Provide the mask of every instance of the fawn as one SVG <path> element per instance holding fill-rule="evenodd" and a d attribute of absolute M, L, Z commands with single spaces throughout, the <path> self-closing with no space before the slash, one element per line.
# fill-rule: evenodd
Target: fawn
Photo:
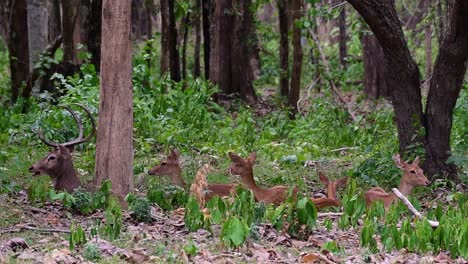
<path fill-rule="evenodd" d="M 400 182 L 398 189 L 402 194 L 406 196 L 410 194 L 413 188 L 417 186 L 427 186 L 431 183 L 424 174 L 423 170 L 419 166 L 420 157 L 416 157 L 412 164 L 409 164 L 402 160 L 398 154 L 393 157 L 395 165 L 403 171 L 403 175 Z M 379 187 L 375 187 L 365 192 L 365 198 L 367 206 L 370 206 L 374 201 L 379 200 L 383 200 L 385 209 L 388 209 L 393 202 L 397 197 L 392 193 L 388 193 L 383 189 Z"/>
<path fill-rule="evenodd" d="M 257 186 L 253 177 L 253 172 L 252 168 L 256 158 L 256 152 L 252 152 L 248 158 L 242 158 L 234 153 L 230 152 L 229 155 L 232 162 L 233 162 L 229 168 L 231 174 L 240 175 L 242 181 L 253 193 L 256 200 L 268 204 L 272 203 L 278 205 L 282 203 L 286 200 L 289 188 L 288 186 L 277 186 L 267 189 L 263 189 Z M 342 186 L 347 182 L 347 178 L 340 179 L 339 181 L 334 182 L 330 182 L 322 172 L 320 179 L 327 186 L 328 198 L 313 198 L 311 199 L 318 209 L 330 206 L 338 206 L 342 203 L 335 197 L 336 188 Z M 297 196 L 298 189 L 294 186 L 293 191 L 293 197 Z"/>
<path fill-rule="evenodd" d="M 170 176 L 172 184 L 186 188 L 186 184 L 182 177 L 181 168 L 179 161 L 180 154 L 177 149 L 172 149 L 165 160 L 163 160 L 160 164 L 153 167 L 148 173 L 149 175 L 164 176 Z M 205 195 L 205 199 L 208 200 L 215 196 L 221 196 L 219 197 L 229 196 L 232 188 L 236 185 L 230 184 L 208 184 Z"/>
<path fill-rule="evenodd" d="M 93 117 L 89 110 L 83 106 L 78 104 L 75 104 L 85 111 L 91 121 L 92 131 L 86 138 L 83 138 L 83 128 L 81 119 L 67 106 L 59 106 L 66 109 L 73 117 L 79 129 L 79 133 L 78 138 L 72 141 L 64 143 L 58 143 L 49 141 L 45 139 L 41 129 L 38 129 L 38 135 L 40 140 L 45 144 L 53 148 L 46 156 L 32 165 L 29 169 L 33 177 L 45 174 L 49 175 L 52 179 L 55 190 L 65 190 L 69 192 L 72 192 L 81 185 L 80 181 L 74 168 L 72 157 L 71 153 L 76 145 L 81 144 L 89 140 L 94 136 L 96 129 Z"/>

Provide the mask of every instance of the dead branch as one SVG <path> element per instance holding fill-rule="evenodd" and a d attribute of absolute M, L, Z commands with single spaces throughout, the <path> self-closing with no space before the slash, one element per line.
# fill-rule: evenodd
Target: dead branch
<path fill-rule="evenodd" d="M 344 214 L 341 212 L 336 213 L 332 212 L 328 212 L 326 213 L 318 213 L 318 215 L 316 216 L 321 217 L 336 217 L 341 216 Z"/>
<path fill-rule="evenodd" d="M 410 211 L 412 213 L 417 217 L 421 219 L 426 219 L 432 227 L 438 227 L 440 222 L 436 221 L 429 220 L 422 216 L 420 212 L 416 210 L 409 200 L 396 188 L 392 188 L 393 193 L 405 204 Z"/>
<path fill-rule="evenodd" d="M 30 226 L 21 226 L 17 228 L 6 229 L 4 230 L 0 230 L 0 234 L 7 233 L 11 233 L 20 232 L 24 230 L 35 231 L 35 232 L 44 233 L 70 233 L 70 231 L 68 230 L 60 229 L 56 229 L 38 228 Z"/>
<path fill-rule="evenodd" d="M 345 106 L 347 110 L 354 122 L 358 122 L 356 117 L 352 111 L 350 106 L 349 105 L 344 99 L 337 87 L 334 81 L 328 78 L 327 78 L 329 83 L 332 90 L 332 94 L 335 94 L 338 98 L 341 103 Z M 322 49 L 319 41 L 313 30 L 309 29 L 309 33 L 311 36 L 317 47 L 326 71 L 330 73 L 330 67 L 328 62 Z"/>

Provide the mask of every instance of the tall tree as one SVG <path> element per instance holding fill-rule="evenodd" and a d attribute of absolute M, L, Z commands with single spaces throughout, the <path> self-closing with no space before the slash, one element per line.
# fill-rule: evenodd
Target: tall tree
<path fill-rule="evenodd" d="M 113 193 L 122 198 L 133 189 L 133 111 L 131 75 L 132 71 L 131 22 L 131 0 L 103 0 L 102 19 L 101 71 L 100 78 L 101 82 L 98 127 L 96 151 L 95 184 L 99 185 L 107 178 L 111 180 Z"/>
<path fill-rule="evenodd" d="M 364 79 L 363 84 L 364 88 L 364 92 L 369 96 L 376 99 L 380 97 L 386 97 L 390 96 L 390 90 L 389 90 L 385 80 L 385 66 L 382 62 L 384 59 L 384 54 L 382 49 L 376 37 L 372 34 L 366 34 L 364 33 L 361 37 L 362 54 L 364 67 Z"/>
<path fill-rule="evenodd" d="M 277 2 L 279 17 L 280 46 L 279 51 L 280 80 L 279 85 L 280 95 L 286 98 L 289 93 L 289 45 L 288 32 L 290 27 L 289 24 L 289 19 L 288 0 L 278 0 Z"/>
<path fill-rule="evenodd" d="M 177 32 L 175 15 L 174 10 L 174 1 L 170 0 L 161 0 L 162 31 L 161 42 L 161 47 L 162 51 L 161 58 L 161 75 L 168 71 L 170 72 L 171 79 L 177 82 L 181 80 L 180 65 L 179 58 L 179 54 L 177 42 Z"/>
<path fill-rule="evenodd" d="M 87 43 L 87 47 L 92 56 L 91 58 L 91 62 L 95 67 L 97 72 L 101 71 L 100 70 L 101 52 L 101 32 L 102 4 L 102 0 L 91 0 L 89 8 L 88 7 L 90 13 L 87 25 L 88 30 Z"/>
<path fill-rule="evenodd" d="M 210 78 L 209 73 L 210 75 L 210 61 L 211 57 L 210 52 L 211 43 L 210 28 L 211 2 L 213 0 L 201 0 L 202 2 L 202 17 L 203 35 L 203 39 L 204 61 L 204 69 L 205 79 L 209 79 Z"/>
<path fill-rule="evenodd" d="M 296 24 L 297 21 L 301 19 L 304 5 L 303 0 L 292 0 L 292 8 L 293 16 L 292 14 L 293 36 L 293 62 L 291 80 L 288 98 L 288 105 L 291 107 L 293 116 L 298 111 L 297 104 L 298 99 L 299 101 L 300 87 L 302 66 L 303 54 L 302 46 L 301 41 L 301 29 Z"/>
<path fill-rule="evenodd" d="M 10 7 L 11 12 L 10 16 L 11 20 L 9 28 L 9 37 L 7 42 L 8 46 L 10 66 L 11 82 L 11 102 L 15 103 L 18 98 L 22 82 L 26 80 L 29 74 L 29 49 L 28 45 L 27 0 L 13 0 Z"/>
<path fill-rule="evenodd" d="M 421 100 L 420 77 L 418 67 L 412 57 L 405 40 L 399 19 L 396 13 L 393 0 L 347 0 L 359 12 L 376 36 L 383 49 L 386 67 L 385 78 L 387 83 L 392 89 L 392 102 L 394 107 L 400 145 L 400 152 L 405 153 L 416 146 L 421 146 L 425 148 L 425 155 L 424 170 L 431 178 L 435 175 L 444 176 L 457 180 L 456 169 L 453 164 L 447 164 L 447 160 L 450 155 L 450 135 L 453 110 L 459 94 L 466 71 L 468 55 L 468 31 L 464 29 L 468 22 L 468 1 L 460 0 L 448 0 L 447 13 L 447 24 L 444 28 L 444 32 L 438 55 L 435 63 L 428 96 L 426 111 L 424 114 Z"/>
<path fill-rule="evenodd" d="M 27 17 L 29 48 L 29 66 L 31 72 L 34 68 L 34 64 L 38 61 L 40 53 L 46 48 L 48 41 L 48 20 L 46 0 L 27 0 L 28 10 L 27 14 L 28 18 Z"/>
<path fill-rule="evenodd" d="M 75 23 L 77 16 L 80 0 L 61 0 L 62 14 L 62 21 L 63 43 L 63 60 L 66 62 L 71 62 L 75 61 L 76 57 L 76 50 L 74 37 L 75 27 Z"/>
<path fill-rule="evenodd" d="M 193 17 L 193 21 L 195 33 L 195 37 L 194 58 L 194 64 L 193 75 L 195 78 L 200 77 L 201 73 L 200 62 L 201 37 L 201 26 L 200 28 L 201 17 L 200 15 L 202 11 L 201 2 L 201 0 L 195 0 L 195 4 Z"/>

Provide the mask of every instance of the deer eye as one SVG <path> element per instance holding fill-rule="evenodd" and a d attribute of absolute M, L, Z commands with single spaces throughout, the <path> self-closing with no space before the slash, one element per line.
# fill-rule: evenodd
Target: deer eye
<path fill-rule="evenodd" d="M 48 159 L 48 161 L 51 161 L 56 159 L 56 157 L 54 156 L 49 156 Z"/>
<path fill-rule="evenodd" d="M 416 173 L 415 170 L 410 170 L 410 173 L 415 174 Z"/>
<path fill-rule="evenodd" d="M 161 165 L 164 166 L 166 165 L 166 162 L 162 162 Z"/>

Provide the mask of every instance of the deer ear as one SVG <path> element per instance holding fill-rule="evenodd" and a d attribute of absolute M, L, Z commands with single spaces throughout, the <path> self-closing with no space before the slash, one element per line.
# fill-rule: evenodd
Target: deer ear
<path fill-rule="evenodd" d="M 320 182 L 321 182 L 326 185 L 330 184 L 329 183 L 329 180 L 322 171 L 319 171 L 319 178 Z"/>
<path fill-rule="evenodd" d="M 241 157 L 236 154 L 232 152 L 230 152 L 228 153 L 232 162 L 239 163 L 243 163 L 244 161 Z"/>
<path fill-rule="evenodd" d="M 345 178 L 342 178 L 336 181 L 336 186 L 338 187 L 346 185 L 348 180 L 348 177 L 343 177 Z"/>
<path fill-rule="evenodd" d="M 180 152 L 176 149 L 174 148 L 173 150 L 172 148 L 168 157 L 169 159 L 174 160 L 178 160 L 180 156 Z"/>
<path fill-rule="evenodd" d="M 254 164 L 257 158 L 256 152 L 252 152 L 249 156 L 249 157 L 248 159 L 251 164 Z"/>
<path fill-rule="evenodd" d="M 70 154 L 71 153 L 73 152 L 75 147 L 73 146 L 68 146 L 66 147 Z"/>
<path fill-rule="evenodd" d="M 405 169 L 404 168 L 406 164 L 405 162 L 401 160 L 401 158 L 399 154 L 398 154 L 394 156 L 393 155 L 393 159 L 397 167 L 401 169 Z"/>
<path fill-rule="evenodd" d="M 419 166 L 420 159 L 418 155 L 413 162 L 412 165 L 415 166 Z"/>
<path fill-rule="evenodd" d="M 63 157 L 67 158 L 71 156 L 71 153 L 68 148 L 62 145 L 58 144 L 57 147 L 57 148 L 59 152 Z"/>

